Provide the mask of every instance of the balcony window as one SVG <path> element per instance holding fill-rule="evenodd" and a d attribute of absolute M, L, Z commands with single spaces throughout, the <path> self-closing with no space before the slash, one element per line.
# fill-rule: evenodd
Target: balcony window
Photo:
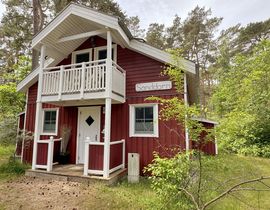
<path fill-rule="evenodd" d="M 101 46 L 103 47 L 99 47 L 95 48 L 95 60 L 102 60 L 107 58 L 107 46 Z M 112 60 L 116 62 L 116 57 L 117 59 L 116 52 L 116 45 L 113 45 L 112 48 Z"/>
<path fill-rule="evenodd" d="M 72 54 L 72 63 L 77 63 L 88 62 L 92 60 L 92 49 L 84 49 L 86 50 L 74 51 Z"/>

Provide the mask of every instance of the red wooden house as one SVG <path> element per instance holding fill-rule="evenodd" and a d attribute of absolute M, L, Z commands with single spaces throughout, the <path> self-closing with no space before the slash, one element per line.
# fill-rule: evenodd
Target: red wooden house
<path fill-rule="evenodd" d="M 84 175 L 93 174 L 102 175 L 106 178 L 110 173 L 127 166 L 125 159 L 128 153 L 140 153 L 140 170 L 152 161 L 154 151 L 166 154 L 166 148 L 179 147 L 188 149 L 192 147 L 183 128 L 174 121 L 163 121 L 159 119 L 159 104 L 144 100 L 149 96 L 159 96 L 167 98 L 177 95 L 170 81 L 160 74 L 166 64 L 171 63 L 170 54 L 153 47 L 140 40 L 133 38 L 126 26 L 116 17 L 107 15 L 85 7 L 74 4 L 70 4 L 53 20 L 32 39 L 32 47 L 40 52 L 40 65 L 22 81 L 17 86 L 18 91 L 26 93 L 27 99 L 23 129 L 35 133 L 33 143 L 23 147 L 22 156 L 23 161 L 31 163 L 33 170 L 40 169 L 54 170 L 54 165 L 63 133 L 63 127 L 68 127 L 70 131 L 70 137 L 68 147 L 70 153 L 69 164 L 84 164 Z M 188 103 L 195 97 L 192 89 L 195 72 L 195 66 L 191 61 L 181 60 L 185 70 L 185 85 L 186 93 L 184 97 Z M 214 143 L 205 146 L 205 151 L 211 154 L 215 154 L 216 148 Z M 208 126 L 213 126 L 213 122 L 205 121 Z"/>

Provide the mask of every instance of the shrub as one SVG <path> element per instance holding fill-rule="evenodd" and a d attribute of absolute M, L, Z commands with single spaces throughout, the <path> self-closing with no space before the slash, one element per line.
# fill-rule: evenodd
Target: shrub
<path fill-rule="evenodd" d="M 29 168 L 29 166 L 18 161 L 13 159 L 13 157 L 12 156 L 8 162 L 1 165 L 0 166 L 0 174 L 3 174 L 8 175 L 6 174 L 13 175 L 20 175 L 25 173 L 25 170 Z"/>

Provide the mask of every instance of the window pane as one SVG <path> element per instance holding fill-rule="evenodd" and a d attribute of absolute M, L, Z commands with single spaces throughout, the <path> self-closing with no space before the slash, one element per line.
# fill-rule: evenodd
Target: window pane
<path fill-rule="evenodd" d="M 56 112 L 55 110 L 53 111 L 45 111 L 44 115 L 44 119 L 43 132 L 47 132 L 47 133 L 51 132 L 51 133 L 53 132 L 54 134 L 56 127 Z"/>
<path fill-rule="evenodd" d="M 145 118 L 148 119 L 153 119 L 153 107 L 146 107 L 145 110 Z"/>
<path fill-rule="evenodd" d="M 138 134 L 153 134 L 154 132 L 153 115 L 153 107 L 135 107 L 135 133 Z"/>
<path fill-rule="evenodd" d="M 136 119 L 144 119 L 144 108 L 140 107 L 136 107 L 138 108 L 135 108 L 135 113 Z"/>
<path fill-rule="evenodd" d="M 89 53 L 87 52 L 88 53 L 77 54 L 76 57 L 76 63 L 87 62 L 89 61 Z"/>
<path fill-rule="evenodd" d="M 107 49 L 102 49 L 104 50 L 99 50 L 98 53 L 98 60 L 106 59 L 107 57 Z M 112 49 L 112 57 L 113 59 L 111 60 L 114 60 L 114 49 Z"/>

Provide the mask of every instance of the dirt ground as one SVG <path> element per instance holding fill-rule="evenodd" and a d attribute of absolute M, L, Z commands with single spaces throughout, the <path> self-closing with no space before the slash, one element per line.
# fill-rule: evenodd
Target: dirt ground
<path fill-rule="evenodd" d="M 25 177 L 23 176 L 19 178 L 9 181 L 0 181 L 0 209 L 17 210 L 19 209 L 23 210 L 52 209 L 69 209 L 73 210 L 82 209 L 89 209 L 84 206 L 85 200 L 89 204 L 89 199 L 93 198 L 96 202 L 99 198 L 97 197 L 100 185 L 101 184 L 90 184 L 90 185 L 78 183 L 70 182 L 56 181 L 39 178 Z"/>

